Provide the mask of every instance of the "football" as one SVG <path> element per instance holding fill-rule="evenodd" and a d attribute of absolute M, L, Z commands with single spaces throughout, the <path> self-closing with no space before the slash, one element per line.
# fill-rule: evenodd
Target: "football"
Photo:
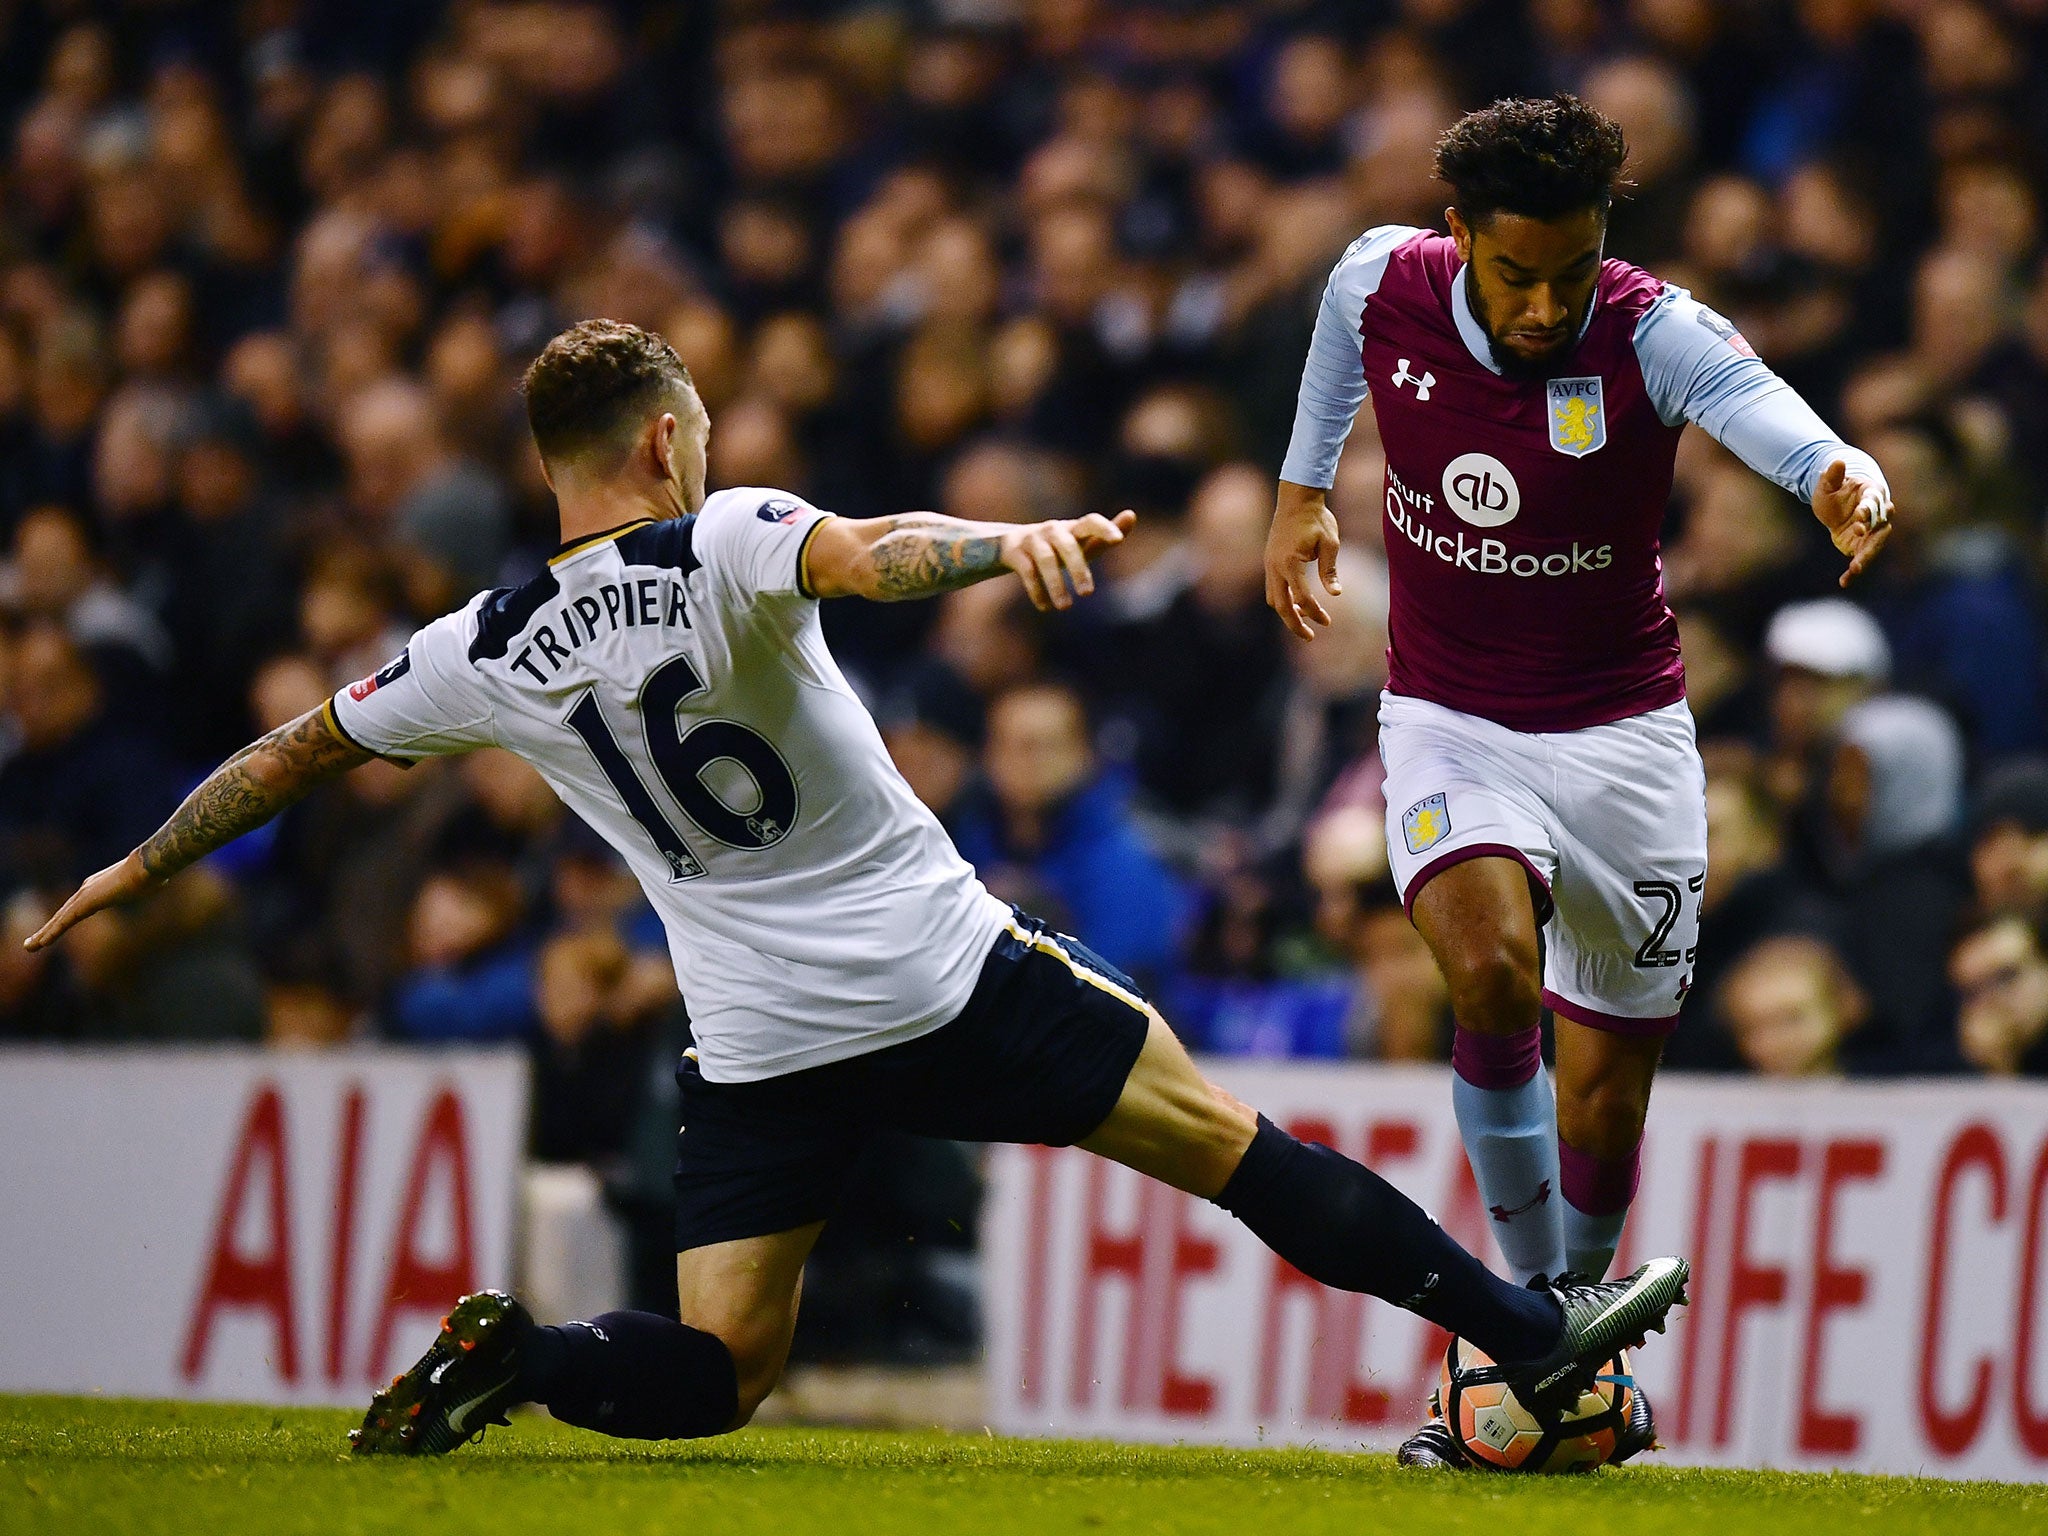
<path fill-rule="evenodd" d="M 1597 1375 L 1592 1387 L 1581 1394 L 1577 1404 L 1546 1425 L 1500 1381 L 1471 1381 L 1472 1374 L 1493 1363 L 1485 1353 L 1461 1339 L 1454 1339 L 1445 1354 L 1438 1400 L 1446 1423 L 1476 1464 L 1511 1471 L 1553 1473 L 1589 1471 L 1607 1462 L 1615 1452 L 1619 1432 L 1626 1424 L 1633 1397 L 1632 1368 L 1626 1352 L 1618 1353 Z"/>

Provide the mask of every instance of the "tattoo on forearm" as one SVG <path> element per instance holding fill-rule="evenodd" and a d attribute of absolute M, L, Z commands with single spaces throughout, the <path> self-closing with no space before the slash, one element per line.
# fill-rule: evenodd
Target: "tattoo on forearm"
<path fill-rule="evenodd" d="M 364 762 L 371 755 L 336 735 L 317 709 L 241 749 L 198 786 L 172 816 L 139 850 L 143 866 L 153 878 L 166 878 L 259 825 L 299 799 L 319 781 Z"/>
<path fill-rule="evenodd" d="M 1005 570 L 1000 539 L 977 534 L 953 519 L 915 514 L 892 519 L 891 530 L 869 548 L 876 578 L 874 596 L 883 600 L 904 600 L 938 594 L 969 585 Z"/>

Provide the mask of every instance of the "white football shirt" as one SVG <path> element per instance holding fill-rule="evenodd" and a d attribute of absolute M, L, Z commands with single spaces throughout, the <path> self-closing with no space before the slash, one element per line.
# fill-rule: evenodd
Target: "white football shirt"
<path fill-rule="evenodd" d="M 400 761 L 497 745 L 524 759 L 626 859 L 663 921 L 705 1077 L 714 1082 L 757 1080 L 873 1051 L 933 1030 L 961 1012 L 1009 910 L 988 892 L 895 768 L 873 721 L 836 666 L 823 637 L 817 601 L 800 587 L 802 549 L 829 515 L 780 490 L 741 487 L 712 495 L 696 517 L 638 523 L 567 546 L 525 586 L 489 592 L 421 629 L 392 664 L 336 695 L 330 707 L 338 731 L 365 749 Z"/>

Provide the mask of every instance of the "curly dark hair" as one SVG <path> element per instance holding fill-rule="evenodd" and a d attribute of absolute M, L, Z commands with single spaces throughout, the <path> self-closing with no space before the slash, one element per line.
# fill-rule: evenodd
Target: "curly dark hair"
<path fill-rule="evenodd" d="M 554 337 L 527 368 L 522 385 L 530 427 L 543 460 L 551 463 L 584 455 L 593 449 L 615 443 L 623 431 L 661 407 L 695 402 L 692 380 L 675 351 L 663 337 L 632 325 L 603 318 L 582 321 Z"/>
<path fill-rule="evenodd" d="M 1574 95 L 1562 93 L 1546 98 L 1508 98 L 1466 115 L 1442 135 L 1436 147 L 1436 176 L 1452 188 L 1456 207 L 1469 225 L 1480 225 L 1500 211 L 1544 220 L 1590 208 L 1604 212 L 1627 182 L 1622 173 L 1627 150 L 1621 127 Z"/>

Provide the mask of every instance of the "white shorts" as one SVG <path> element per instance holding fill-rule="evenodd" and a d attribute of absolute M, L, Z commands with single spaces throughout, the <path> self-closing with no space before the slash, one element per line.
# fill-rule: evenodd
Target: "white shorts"
<path fill-rule="evenodd" d="M 1706 858 L 1704 774 L 1691 713 L 1683 702 L 1608 724 L 1562 733 L 1524 733 L 1425 701 L 1383 693 L 1380 714 L 1390 859 L 1394 879 L 1409 910 L 1429 877 L 1457 862 L 1489 854 L 1515 858 L 1528 870 L 1547 932 L 1542 1001 L 1558 1015 L 1592 1027 L 1630 1034 L 1657 1035 L 1675 1029 L 1696 953 Z"/>

